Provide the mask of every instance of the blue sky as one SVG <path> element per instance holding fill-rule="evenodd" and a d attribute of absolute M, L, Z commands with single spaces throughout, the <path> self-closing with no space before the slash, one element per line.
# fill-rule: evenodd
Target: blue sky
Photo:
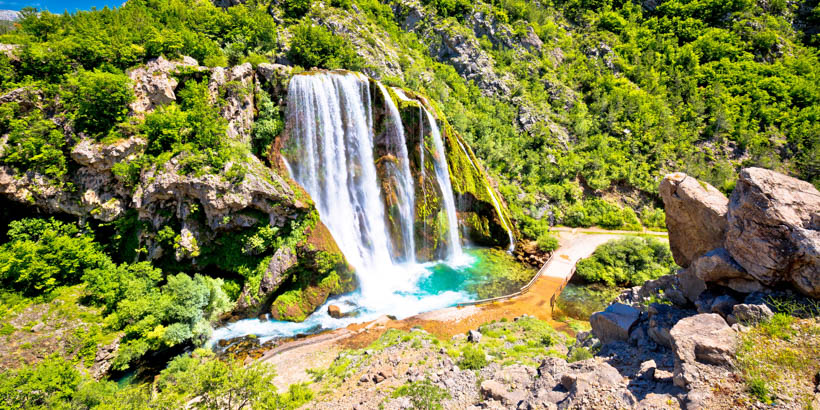
<path fill-rule="evenodd" d="M 66 10 L 71 12 L 79 10 L 87 10 L 93 7 L 101 8 L 105 6 L 112 7 L 122 5 L 126 0 L 34 0 L 0 0 L 0 9 L 19 10 L 27 6 L 35 7 L 42 10 L 48 10 L 54 13 L 61 13 Z"/>

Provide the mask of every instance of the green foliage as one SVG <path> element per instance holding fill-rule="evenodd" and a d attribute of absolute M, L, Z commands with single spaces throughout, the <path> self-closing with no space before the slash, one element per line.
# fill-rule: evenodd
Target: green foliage
<path fill-rule="evenodd" d="M 285 16 L 289 18 L 293 18 L 297 19 L 302 17 L 310 11 L 312 0 L 283 0 L 281 6 L 284 12 Z"/>
<path fill-rule="evenodd" d="M 53 181 L 60 183 L 64 178 L 67 172 L 67 164 L 65 152 L 66 146 L 65 137 L 55 123 L 45 118 L 43 112 L 36 109 L 26 112 L 21 109 L 19 104 L 13 102 L 0 105 L 0 127 L 3 134 L 9 134 L 7 145 L 0 155 L 0 163 L 8 165 L 16 169 L 20 172 L 34 171 L 42 174 Z"/>
<path fill-rule="evenodd" d="M 150 350 L 162 349 L 188 342 L 198 344 L 204 341 L 210 333 L 210 322 L 231 306 L 223 290 L 221 280 L 198 275 L 192 277 L 182 273 L 166 277 L 165 285 L 159 286 L 155 280 L 158 272 L 145 265 L 134 269 L 124 269 L 120 267 L 119 272 L 123 277 L 118 281 L 131 285 L 121 290 L 122 297 L 109 296 L 106 302 L 117 301 L 112 313 L 106 319 L 107 324 L 116 329 L 122 329 L 124 334 L 118 355 L 113 363 L 116 369 L 128 369 L 131 363 Z M 105 295 L 116 295 L 116 290 L 108 290 Z"/>
<path fill-rule="evenodd" d="M 267 92 L 263 91 L 256 94 L 258 111 L 258 115 L 256 120 L 253 125 L 252 132 L 253 142 L 252 140 L 253 152 L 260 157 L 266 157 L 272 143 L 284 128 L 284 123 L 283 114 L 278 105 L 272 102 Z"/>
<path fill-rule="evenodd" d="M 481 347 L 471 344 L 465 344 L 461 350 L 461 360 L 457 363 L 461 369 L 479 370 L 488 364 L 485 354 Z"/>
<path fill-rule="evenodd" d="M 668 245 L 653 238 L 629 237 L 624 239 L 610 241 L 599 247 L 590 258 L 581 260 L 577 265 L 576 275 L 583 280 L 590 283 L 600 282 L 610 286 L 635 286 L 640 285 L 647 280 L 653 279 L 674 272 L 675 266 Z"/>
<path fill-rule="evenodd" d="M 315 26 L 306 21 L 297 26 L 293 27 L 293 36 L 288 56 L 296 65 L 308 68 L 322 68 L 335 69 L 342 68 L 356 70 L 362 68 L 362 63 L 349 41 L 331 32 L 322 26 Z"/>
<path fill-rule="evenodd" d="M 455 17 L 460 18 L 472 9 L 472 3 L 467 0 L 425 0 L 423 4 L 433 7 L 437 13 L 445 17 Z"/>
<path fill-rule="evenodd" d="M 171 59 L 186 54 L 209 66 L 236 64 L 250 54 L 266 54 L 276 49 L 277 26 L 266 5 L 250 2 L 246 5 L 223 10 L 208 2 L 193 0 L 139 0 L 128 2 L 117 8 L 78 12 L 71 14 L 29 13 L 21 21 L 21 30 L 5 34 L 13 39 L 8 43 L 24 44 L 21 60 L 21 75 L 56 82 L 72 69 L 72 63 L 90 71 L 96 68 L 113 67 L 124 69 L 162 55 Z"/>
<path fill-rule="evenodd" d="M 537 237 L 537 245 L 539 249 L 543 252 L 552 252 L 557 249 L 559 244 L 558 240 L 555 236 L 548 233 L 543 233 Z"/>
<path fill-rule="evenodd" d="M 575 346 L 572 350 L 567 358 L 567 362 L 571 363 L 575 362 L 589 359 L 593 357 L 592 351 L 591 353 L 589 349 L 579 346 Z"/>
<path fill-rule="evenodd" d="M 78 228 L 52 219 L 25 219 L 11 222 L 8 233 L 9 242 L 0 246 L 0 281 L 4 288 L 15 290 L 27 295 L 36 295 L 50 292 L 60 285 L 78 284 L 85 270 L 107 266 L 111 262 L 90 234 L 80 232 Z"/>
<path fill-rule="evenodd" d="M 123 74 L 115 74 L 98 71 L 82 71 L 68 81 L 69 94 L 66 99 L 75 111 L 75 123 L 78 131 L 85 132 L 95 136 L 106 134 L 116 124 L 124 120 L 128 113 L 128 104 L 132 102 L 134 97 L 128 77 Z"/>
<path fill-rule="evenodd" d="M 790 340 L 794 332 L 792 328 L 795 318 L 789 314 L 778 312 L 769 320 L 761 324 L 760 323 L 760 328 L 764 333 L 770 337 L 786 340 Z"/>
<path fill-rule="evenodd" d="M 226 362 L 212 359 L 213 353 L 199 349 L 193 356 L 183 355 L 171 361 L 158 377 L 156 387 L 164 404 L 174 407 L 184 407 L 194 396 L 199 399 L 192 405 L 196 408 L 208 409 L 223 408 L 237 408 L 247 406 L 258 408 L 275 407 L 278 397 L 271 383 L 276 373 L 268 365 L 260 363 L 247 367 L 238 361 Z"/>
<path fill-rule="evenodd" d="M 210 409 L 260 408 L 293 410 L 300 407 L 313 398 L 313 392 L 303 384 L 291 385 L 287 393 L 278 394 L 272 384 L 275 373 L 271 367 L 260 362 L 246 367 L 242 362 L 217 360 L 210 351 L 199 349 L 192 354 L 177 357 L 161 372 L 152 385 L 128 385 L 120 388 L 112 381 L 96 381 L 77 370 L 71 362 L 58 357 L 50 357 L 35 366 L 26 366 L 20 369 L 9 371 L 0 382 L 0 406 L 11 409 L 36 408 L 75 408 L 109 410 L 124 408 L 187 408 Z"/>
<path fill-rule="evenodd" d="M 447 390 L 437 386 L 428 379 L 423 380 L 407 383 L 401 386 L 393 392 L 392 397 L 409 397 L 412 405 L 414 409 L 425 410 L 435 410 L 442 409 L 441 401 L 451 397 Z"/>
<path fill-rule="evenodd" d="M 36 366 L 25 366 L 15 371 L 6 373 L 0 380 L 0 402 L 3 408 L 17 409 L 32 408 L 48 408 L 56 406 L 69 400 L 76 390 L 82 379 L 79 371 L 74 368 L 72 363 L 57 356 L 52 356 L 44 360 Z"/>

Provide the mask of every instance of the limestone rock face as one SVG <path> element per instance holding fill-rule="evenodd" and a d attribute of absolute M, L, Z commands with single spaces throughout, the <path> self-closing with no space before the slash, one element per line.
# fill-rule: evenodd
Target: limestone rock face
<path fill-rule="evenodd" d="M 85 138 L 81 140 L 72 148 L 71 155 L 72 159 L 82 165 L 97 171 L 110 171 L 116 163 L 127 159 L 138 153 L 144 148 L 147 143 L 144 139 L 137 137 L 133 137 L 108 144 L 99 143 L 89 138 Z"/>
<path fill-rule="evenodd" d="M 224 103 L 219 114 L 228 120 L 227 137 L 246 144 L 250 144 L 250 133 L 254 118 L 254 97 L 255 75 L 254 69 L 249 62 L 241 65 L 229 68 L 218 67 L 213 69 L 211 75 L 211 80 L 208 87 L 214 101 L 223 93 Z"/>
<path fill-rule="evenodd" d="M 248 162 L 243 165 L 248 171 L 242 181 L 234 184 L 217 175 L 205 175 L 201 176 L 185 175 L 181 172 L 178 157 L 168 161 L 161 169 L 146 171 L 142 178 L 146 183 L 138 187 L 134 195 L 134 206 L 139 212 L 141 218 L 148 220 L 157 215 L 156 208 L 172 203 L 177 203 L 178 217 L 184 217 L 187 212 L 184 204 L 198 202 L 204 212 L 208 226 L 212 229 L 227 229 L 240 226 L 249 226 L 255 223 L 241 218 L 233 218 L 237 212 L 248 208 L 260 211 L 271 216 L 272 225 L 282 225 L 287 218 L 281 205 L 288 205 L 295 208 L 305 207 L 295 199 L 290 186 L 278 175 L 272 172 L 254 157 L 249 157 Z M 155 226 L 161 226 L 161 222 L 156 221 Z M 275 197 L 280 203 L 272 202 Z M 227 170 L 233 164 L 226 164 Z"/>
<path fill-rule="evenodd" d="M 171 74 L 179 67 L 198 67 L 197 61 L 190 57 L 184 57 L 181 62 L 171 62 L 162 57 L 151 60 L 144 66 L 129 71 L 128 75 L 134 84 L 135 101 L 131 105 L 132 111 L 139 115 L 152 111 L 156 108 L 176 100 L 175 90 L 179 82 Z"/>
<path fill-rule="evenodd" d="M 630 306 L 620 303 L 616 303 L 609 306 L 602 312 L 597 312 L 590 316 L 590 323 L 593 333 L 604 343 L 617 340 L 625 341 L 629 339 L 629 334 L 632 327 L 640 316 L 640 311 Z"/>
<path fill-rule="evenodd" d="M 294 252 L 288 247 L 282 247 L 276 251 L 271 260 L 266 271 L 263 275 L 260 283 L 257 288 L 251 288 L 246 284 L 239 297 L 234 311 L 239 313 L 256 314 L 262 311 L 269 298 L 289 276 L 289 269 L 297 264 L 298 260 Z"/>
<path fill-rule="evenodd" d="M 726 217 L 728 205 L 728 200 L 720 191 L 708 184 L 702 183 L 682 173 L 674 173 L 664 177 L 660 184 L 659 191 L 664 203 L 666 214 L 666 222 L 669 232 L 670 247 L 676 263 L 683 267 L 688 267 L 694 259 L 716 248 L 722 247 L 727 226 Z"/>
<path fill-rule="evenodd" d="M 262 63 L 257 66 L 257 77 L 258 81 L 266 86 L 271 91 L 271 97 L 275 97 L 277 96 L 283 100 L 287 94 L 287 87 L 292 71 L 292 67 L 278 64 Z M 281 105 L 285 104 L 284 101 L 275 101 Z"/>
<path fill-rule="evenodd" d="M 757 168 L 748 168 L 741 171 L 728 208 L 728 229 L 726 237 L 726 248 L 733 258 L 753 277 L 765 285 L 773 285 L 779 282 L 792 282 L 801 292 L 814 297 L 820 297 L 820 192 L 809 183 L 768 170 Z"/>

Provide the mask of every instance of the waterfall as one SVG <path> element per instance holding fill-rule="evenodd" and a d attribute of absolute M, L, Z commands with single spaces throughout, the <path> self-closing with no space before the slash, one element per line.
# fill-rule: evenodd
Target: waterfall
<path fill-rule="evenodd" d="M 295 75 L 290 82 L 288 90 L 287 120 L 291 135 L 291 141 L 285 155 L 292 177 L 312 196 L 323 223 L 327 226 L 349 263 L 360 272 L 369 272 L 392 264 L 385 214 L 373 154 L 373 133 L 371 103 L 368 80 L 354 73 L 329 74 Z"/>
<path fill-rule="evenodd" d="M 288 87 L 287 126 L 289 137 L 282 151 L 286 165 L 292 176 L 313 198 L 323 224 L 327 226 L 348 261 L 356 269 L 363 297 L 385 298 L 413 280 L 389 273 L 400 270 L 408 272 L 415 261 L 415 189 L 401 116 L 389 93 L 381 84 L 376 84 L 384 100 L 384 115 L 377 125 L 369 80 L 362 75 L 348 72 L 316 72 L 292 77 Z M 454 199 L 441 137 L 429 112 L 427 117 L 432 125 L 436 176 L 441 188 L 448 228 L 442 241 L 447 243 L 447 259 L 461 255 Z M 377 135 L 374 128 L 384 125 Z"/>
<path fill-rule="evenodd" d="M 434 166 L 438 183 L 443 193 L 442 198 L 444 203 L 448 221 L 448 258 L 454 258 L 458 257 L 462 254 L 462 250 L 458 234 L 458 224 L 449 170 L 446 160 L 445 150 L 440 131 L 433 116 L 426 108 L 422 107 L 430 124 L 433 143 L 435 150 L 433 154 Z"/>
<path fill-rule="evenodd" d="M 400 225 L 402 235 L 405 261 L 415 261 L 414 219 L 415 197 L 415 190 L 412 177 L 406 139 L 404 135 L 404 130 L 398 109 L 387 91 L 381 83 L 377 83 L 389 112 L 391 120 L 387 131 L 387 146 L 389 152 L 397 154 L 398 167 L 391 166 L 388 171 L 395 178 L 398 201 L 397 205 L 401 214 Z"/>

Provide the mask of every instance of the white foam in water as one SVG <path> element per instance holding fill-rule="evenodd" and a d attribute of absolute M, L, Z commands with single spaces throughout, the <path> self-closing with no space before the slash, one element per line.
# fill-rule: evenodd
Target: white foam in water
<path fill-rule="evenodd" d="M 290 175 L 310 194 L 316 205 L 322 222 L 327 226 L 349 263 L 354 267 L 360 287 L 356 292 L 330 299 L 302 323 L 248 319 L 229 324 L 214 331 L 210 342 L 252 334 L 263 340 L 342 327 L 352 323 L 367 321 L 386 314 L 401 318 L 471 300 L 472 296 L 466 292 L 446 291 L 435 294 L 426 293 L 419 288 L 419 281 L 429 275 L 438 262 L 415 264 L 414 222 L 413 213 L 415 197 L 404 132 L 398 110 L 384 87 L 378 84 L 391 117 L 387 137 L 387 148 L 399 165 L 389 172 L 395 172 L 395 188 L 400 200 L 399 222 L 402 233 L 402 243 L 394 243 L 388 228 L 383 195 L 374 161 L 373 111 L 368 79 L 360 74 L 345 72 L 323 72 L 293 76 L 288 87 L 287 120 L 291 138 L 285 160 Z M 454 199 L 441 135 L 432 114 L 423 109 L 431 128 L 434 146 L 434 165 L 448 221 L 448 229 L 443 240 L 447 245 L 447 264 L 454 268 L 467 266 L 476 261 L 463 253 L 458 233 Z M 337 319 L 328 316 L 327 306 L 331 304 L 338 305 L 343 311 L 356 310 L 357 316 Z M 398 248 L 404 252 L 390 252 Z"/>

